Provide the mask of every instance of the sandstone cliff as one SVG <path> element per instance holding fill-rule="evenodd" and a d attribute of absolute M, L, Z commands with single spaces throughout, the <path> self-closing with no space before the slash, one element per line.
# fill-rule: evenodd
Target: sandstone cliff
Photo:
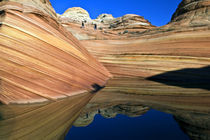
<path fill-rule="evenodd" d="M 24 6 L 25 7 L 24 12 L 30 12 L 28 11 L 32 12 L 34 11 L 38 12 L 41 11 L 46 14 L 47 14 L 56 19 L 57 17 L 56 13 L 55 12 L 55 11 L 51 5 L 50 1 L 48 0 L 2 0 L 1 2 L 1 6 L 3 3 L 12 2 L 18 3 Z M 14 6 L 13 5 L 13 9 L 19 8 Z M 32 8 L 34 9 L 31 9 Z"/>
<path fill-rule="evenodd" d="M 199 31 L 204 30 L 209 30 L 210 28 L 210 1 L 208 0 L 183 0 L 179 5 L 176 11 L 173 15 L 170 22 L 167 25 L 142 32 L 137 33 L 137 36 L 141 35 L 142 36 L 150 35 L 150 37 L 152 37 L 151 35 L 157 36 L 158 35 L 162 36 L 174 33 L 183 32 Z"/>
<path fill-rule="evenodd" d="M 179 24 L 186 24 L 193 27 L 194 26 L 202 26 L 209 25 L 210 23 L 210 1 L 206 0 L 183 0 L 179 5 L 176 11 L 173 15 L 171 20 L 171 24 L 173 22 L 179 22 Z"/>
<path fill-rule="evenodd" d="M 84 92 L 97 91 L 100 87 L 104 86 L 109 77 L 111 76 L 107 70 L 93 57 L 89 53 L 64 27 L 60 25 L 56 19 L 56 15 L 53 11 L 49 1 L 38 1 L 24 0 L 22 1 L 1 1 L 0 6 L 1 13 L 0 40 L 0 101 L 5 104 L 16 103 L 30 103 L 48 101 L 54 101 L 57 99 L 63 98 Z"/>

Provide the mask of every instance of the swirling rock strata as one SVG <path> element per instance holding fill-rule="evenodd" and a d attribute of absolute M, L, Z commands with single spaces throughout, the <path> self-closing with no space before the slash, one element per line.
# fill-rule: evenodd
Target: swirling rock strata
<path fill-rule="evenodd" d="M 163 76 L 172 74 L 175 77 L 179 77 L 181 81 L 186 79 L 186 75 L 188 79 L 199 78 L 206 78 L 210 79 L 209 72 L 198 72 L 201 71 L 208 71 L 210 61 L 209 56 L 210 58 L 210 35 L 209 37 L 210 32 L 209 27 L 210 27 L 209 18 L 209 0 L 201 1 L 184 1 L 180 5 L 173 17 L 171 22 L 164 26 L 150 29 L 140 32 L 132 32 L 135 34 L 127 34 L 127 39 L 122 38 L 118 40 L 90 40 L 82 41 L 82 43 L 86 44 L 86 48 L 102 62 L 109 70 L 112 74 L 118 77 L 140 77 L 147 78 L 152 76 L 159 75 Z M 186 11 L 181 11 L 182 7 L 189 6 L 195 4 L 200 5 L 204 5 L 200 8 L 195 6 Z M 200 22 L 195 26 L 191 26 L 195 23 L 194 21 Z M 203 85 L 199 83 L 201 88 Z M 185 19 L 181 17 L 186 16 Z M 204 83 L 208 85 L 209 82 Z M 187 17 L 186 14 L 190 14 Z M 172 73 L 166 73 L 170 71 Z"/>
<path fill-rule="evenodd" d="M 20 1 L 16 2 L 12 1 L 2 1 L 0 4 L 1 16 L 0 39 L 0 101 L 5 104 L 14 103 L 30 103 L 47 101 L 62 98 L 89 91 L 95 91 L 94 85 L 99 85 L 96 87 L 104 86 L 111 75 L 109 73 L 98 61 L 94 59 L 82 45 L 64 28 L 56 21 L 55 13 L 46 9 L 49 5 L 49 1 L 42 2 L 35 4 L 30 1 Z M 38 7 L 40 3 L 42 6 Z"/>
<path fill-rule="evenodd" d="M 189 24 L 191 26 L 200 26 L 209 25 L 210 21 L 210 1 L 208 0 L 183 0 L 179 5 L 179 6 L 176 11 L 173 15 L 171 21 L 172 22 L 179 22 L 183 24 L 184 24 L 184 22 Z"/>
<path fill-rule="evenodd" d="M 166 25 L 161 27 L 155 28 L 141 32 L 137 33 L 136 36 L 140 36 L 138 35 L 145 36 L 155 37 L 158 36 L 166 36 L 170 34 L 173 34 L 181 32 L 187 32 L 200 31 L 209 30 L 210 28 L 210 1 L 208 0 L 183 0 L 179 5 L 176 11 L 173 15 L 170 22 Z"/>

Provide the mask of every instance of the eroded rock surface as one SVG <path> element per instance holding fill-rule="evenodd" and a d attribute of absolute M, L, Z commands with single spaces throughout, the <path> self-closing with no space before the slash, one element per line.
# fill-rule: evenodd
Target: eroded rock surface
<path fill-rule="evenodd" d="M 36 12 L 42 11 L 43 13 L 47 14 L 56 19 L 57 17 L 56 13 L 55 12 L 55 11 L 51 5 L 50 1 L 48 0 L 2 0 L 1 3 L 1 5 L 6 4 L 3 6 L 7 6 L 6 3 L 11 2 L 13 2 L 21 4 L 25 7 L 24 12 L 29 12 L 29 11 L 31 12 L 35 10 L 36 8 Z M 10 4 L 10 8 L 17 9 L 19 8 L 14 5 L 12 7 Z M 29 8 L 31 7 L 34 9 Z M 28 6 L 30 7 L 27 7 Z"/>
<path fill-rule="evenodd" d="M 90 17 L 87 11 L 81 8 L 77 7 L 75 8 L 69 8 L 65 13 L 61 15 L 57 15 L 59 16 L 59 20 L 65 28 L 73 34 L 76 38 L 80 40 L 105 39 L 112 39 L 127 38 L 126 34 L 132 34 L 137 32 L 144 31 L 147 29 L 150 29 L 155 27 L 147 20 L 146 20 L 141 16 L 133 14 L 128 14 L 121 17 L 115 18 L 110 14 L 102 14 L 97 17 L 97 19 L 90 19 Z M 83 21 L 87 21 L 85 23 L 85 28 L 81 28 L 81 25 Z M 94 24 L 98 25 L 97 26 L 97 30 L 94 30 Z"/>
<path fill-rule="evenodd" d="M 209 25 L 210 23 L 210 1 L 208 0 L 183 0 L 179 5 L 175 13 L 174 13 L 172 17 L 171 22 L 179 22 L 179 24 L 188 24 L 190 26 L 200 26 Z"/>
<path fill-rule="evenodd" d="M 147 78 L 152 77 L 158 75 L 162 77 L 162 78 L 169 74 L 171 77 L 171 73 L 175 77 L 179 77 L 179 80 L 184 79 L 186 80 L 185 76 L 189 76 L 187 79 L 193 79 L 196 72 L 200 74 L 196 75 L 201 78 L 206 77 L 204 78 L 210 79 L 210 75 L 203 72 L 198 72 L 201 70 L 208 71 L 210 61 L 209 56 L 210 58 L 210 42 L 209 17 L 208 10 L 205 12 L 201 12 L 205 9 L 209 9 L 209 0 L 204 1 L 188 1 L 188 3 L 185 1 L 182 2 L 177 10 L 174 15 L 171 22 L 165 26 L 148 29 L 144 31 L 140 31 L 132 32 L 132 34 L 125 34 L 127 38 L 124 38 L 112 40 L 91 40 L 82 41 L 82 43 L 86 44 L 86 48 L 94 55 L 108 68 L 111 73 L 117 77 L 142 77 Z M 196 2 L 198 6 L 200 2 L 204 6 L 201 8 L 195 9 L 191 11 L 197 15 L 195 17 L 192 13 L 185 18 L 181 18 L 182 16 L 190 13 L 190 11 L 184 12 L 179 12 L 181 7 L 189 6 L 195 4 Z M 190 26 L 192 25 L 189 21 L 194 22 L 190 19 L 201 22 L 195 26 Z M 202 83 L 203 84 L 201 79 L 199 88 L 202 87 Z M 208 82 L 205 82 L 205 86 L 208 87 Z"/>
<path fill-rule="evenodd" d="M 1 15 L 0 38 L 0 102 L 7 104 L 13 103 L 18 104 L 32 103 L 48 101 L 52 101 L 74 95 L 97 90 L 94 85 L 98 87 L 103 87 L 111 75 L 109 73 L 80 43 L 74 36 L 70 33 L 57 21 L 56 16 L 51 7 L 49 1 L 41 1 L 23 0 L 21 1 L 1 1 L 0 4 Z"/>
<path fill-rule="evenodd" d="M 70 8 L 63 13 L 63 14 L 59 16 L 59 21 L 60 19 L 62 23 L 76 23 L 80 24 L 83 22 L 81 21 L 89 23 L 91 22 L 91 19 L 89 13 L 85 10 L 79 7 L 72 7 L 74 8 Z"/>

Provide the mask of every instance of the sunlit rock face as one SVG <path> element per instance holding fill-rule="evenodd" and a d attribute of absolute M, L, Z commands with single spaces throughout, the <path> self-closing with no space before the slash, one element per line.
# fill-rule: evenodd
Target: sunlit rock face
<path fill-rule="evenodd" d="M 115 19 L 111 14 L 107 14 L 105 13 L 100 15 L 96 18 L 98 19 L 95 19 L 95 21 L 100 22 L 105 24 L 109 24 L 111 21 Z"/>
<path fill-rule="evenodd" d="M 97 19 L 91 19 L 87 11 L 79 7 L 70 8 L 62 15 L 58 14 L 59 20 L 60 23 L 78 39 L 81 40 L 96 40 L 119 39 L 126 38 L 128 34 L 133 34 L 137 32 L 144 31 L 155 27 L 149 21 L 145 19 L 141 16 L 133 14 L 128 14 L 121 17 L 115 18 L 110 14 L 102 14 L 97 17 Z M 86 21 L 85 24 L 85 28 L 81 28 L 81 25 L 82 21 Z M 97 26 L 97 30 L 94 30 L 94 24 L 98 25 Z"/>
<path fill-rule="evenodd" d="M 73 23 L 77 23 L 81 24 L 83 20 L 84 23 L 84 21 L 90 23 L 91 21 L 91 19 L 88 12 L 85 10 L 79 7 L 72 7 L 74 8 L 70 8 L 67 10 L 61 15 L 60 15 L 59 19 L 63 22 L 61 23 L 66 23 L 70 22 Z"/>
<path fill-rule="evenodd" d="M 54 18 L 57 18 L 57 16 L 55 12 L 55 11 L 51 5 L 50 1 L 48 0 L 2 0 L 1 3 L 1 5 L 4 1 L 4 3 L 9 2 L 14 2 L 19 3 L 26 7 L 24 10 L 26 11 L 24 12 L 31 11 L 29 10 L 33 11 L 34 9 L 27 8 L 27 6 L 33 7 L 34 8 L 38 10 L 43 12 L 44 13 L 49 15 Z M 18 7 L 14 7 L 14 9 L 16 8 Z"/>
<path fill-rule="evenodd" d="M 91 91 L 97 91 L 96 87 L 103 87 L 111 75 L 93 56 L 91 56 L 88 52 L 72 34 L 67 31 L 56 19 L 56 15 L 53 11 L 49 1 L 28 1 L 24 0 L 22 1 L 1 1 L 0 6 L 1 13 L 0 40 L 0 101 L 5 104 L 16 103 L 20 104 L 25 103 L 31 103 L 49 101 L 53 101 L 73 95 Z"/>
<path fill-rule="evenodd" d="M 127 28 L 127 30 L 132 29 L 138 30 L 139 29 L 146 30 L 144 29 L 149 29 L 156 26 L 151 25 L 151 24 L 148 20 L 144 19 L 144 17 L 138 15 L 132 14 L 127 14 L 121 17 L 115 18 L 110 14 L 102 14 L 98 16 L 98 18 L 94 21 L 101 23 L 102 28 L 107 30 L 110 29 L 114 31 L 120 30 L 125 31 Z"/>
<path fill-rule="evenodd" d="M 125 34 L 127 38 L 123 38 L 112 40 L 88 40 L 82 41 L 86 46 L 86 48 L 104 64 L 115 77 L 139 77 L 148 78 L 154 80 L 157 78 L 167 80 L 168 78 L 168 82 L 163 82 L 166 84 L 175 84 L 171 83 L 172 80 L 181 81 L 179 85 L 187 83 L 195 82 L 194 84 L 194 88 L 196 88 L 196 79 L 204 79 L 202 80 L 197 80 L 197 83 L 200 87 L 208 90 L 210 77 L 209 73 L 210 55 L 210 35 L 209 13 L 209 1 L 197 1 L 186 3 L 188 1 L 183 1 L 175 13 L 170 23 L 161 27 L 157 27 L 143 31 L 134 30 L 131 34 Z M 200 8 L 187 12 L 179 12 L 181 7 L 193 6 L 196 3 L 201 3 L 204 7 Z M 194 26 L 192 26 L 193 21 L 198 21 L 201 23 Z M 193 15 L 186 16 L 188 13 L 195 13 L 195 16 Z M 185 18 L 180 18 L 184 15 L 187 17 Z M 193 86 L 186 86 L 192 89 Z M 207 12 L 202 12 L 205 8 Z M 120 26 L 116 28 L 120 28 L 124 26 Z M 199 73 L 199 77 L 196 73 Z M 203 80 L 206 78 L 209 80 Z M 187 79 L 190 82 L 186 82 Z M 204 84 L 207 87 L 203 87 Z"/>
<path fill-rule="evenodd" d="M 152 37 L 151 35 L 155 36 L 162 36 L 174 33 L 183 32 L 187 32 L 200 31 L 209 30 L 210 28 L 210 1 L 208 0 L 183 0 L 179 5 L 177 9 L 173 15 L 170 22 L 167 25 L 149 30 L 147 30 L 143 32 L 137 33 L 137 36 L 142 35 L 140 36 L 145 36 L 150 35 Z"/>
<path fill-rule="evenodd" d="M 190 26 L 200 26 L 209 25 L 210 23 L 210 1 L 208 0 L 183 0 L 179 5 L 178 9 L 176 11 L 173 15 L 171 21 L 172 22 L 179 22 L 179 24 L 188 24 Z"/>
<path fill-rule="evenodd" d="M 129 14 L 125 15 L 121 17 L 117 18 L 110 23 L 110 27 L 108 28 L 115 30 L 119 30 L 124 31 L 124 35 L 126 33 L 128 33 L 132 31 L 134 32 L 139 31 L 143 31 L 147 29 L 149 29 L 154 27 L 156 26 L 151 25 L 151 24 L 148 20 L 144 19 L 144 17 L 138 15 L 132 14 Z"/>

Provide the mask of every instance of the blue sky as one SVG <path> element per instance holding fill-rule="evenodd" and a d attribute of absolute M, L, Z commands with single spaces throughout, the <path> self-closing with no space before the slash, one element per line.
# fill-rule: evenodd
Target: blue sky
<path fill-rule="evenodd" d="M 152 23 L 153 25 L 160 26 L 167 24 L 170 20 L 172 15 L 175 11 L 178 6 L 178 4 L 183 0 L 50 0 L 51 3 L 57 13 L 61 14 L 66 10 L 71 7 L 81 7 L 88 11 L 92 19 L 94 19 L 99 15 L 103 13 L 106 13 L 111 14 L 115 17 L 119 17 L 124 15 L 127 14 L 135 14 L 140 15 L 144 17 Z"/>

